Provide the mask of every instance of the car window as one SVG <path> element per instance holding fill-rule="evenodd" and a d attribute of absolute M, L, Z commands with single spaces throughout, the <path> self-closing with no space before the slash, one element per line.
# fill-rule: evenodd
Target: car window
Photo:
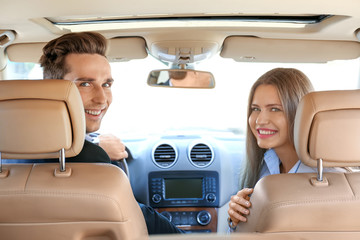
<path fill-rule="evenodd" d="M 246 127 L 246 112 L 248 93 L 253 82 L 262 74 L 275 67 L 294 67 L 304 72 L 311 80 L 316 90 L 354 89 L 359 88 L 359 59 L 327 62 L 329 63 L 306 64 L 274 63 L 255 63 L 237 62 L 231 59 L 226 59 L 216 56 L 197 65 L 195 69 L 212 72 L 215 78 L 216 84 L 215 89 L 182 89 L 150 87 L 145 83 L 150 70 L 168 68 L 168 67 L 150 56 L 145 59 L 111 63 L 115 83 L 113 87 L 113 103 L 104 119 L 100 132 L 115 134 L 124 138 L 147 134 L 161 133 L 165 131 L 201 131 L 209 133 L 218 132 L 237 134 L 243 134 Z M 31 63 L 17 63 L 9 62 L 5 79 L 37 79 L 42 78 L 42 72 L 39 65 Z"/>

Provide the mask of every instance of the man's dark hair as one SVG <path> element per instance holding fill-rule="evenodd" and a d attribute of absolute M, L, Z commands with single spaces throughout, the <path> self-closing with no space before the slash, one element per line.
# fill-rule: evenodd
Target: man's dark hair
<path fill-rule="evenodd" d="M 66 74 L 70 71 L 69 66 L 66 66 L 65 61 L 66 56 L 71 53 L 80 54 L 97 54 L 101 55 L 105 57 L 106 50 L 107 44 L 106 40 L 104 36 L 98 33 L 94 32 L 82 32 L 78 33 L 72 33 L 66 34 L 47 43 L 43 50 L 43 54 L 40 59 L 40 63 L 43 68 L 43 79 L 63 79 Z"/>

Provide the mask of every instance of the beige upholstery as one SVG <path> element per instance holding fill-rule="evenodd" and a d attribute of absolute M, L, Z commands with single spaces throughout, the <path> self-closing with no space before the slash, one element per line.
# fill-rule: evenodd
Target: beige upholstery
<path fill-rule="evenodd" d="M 0 176 L 0 239 L 147 239 L 146 225 L 140 208 L 133 195 L 128 178 L 122 170 L 114 165 L 101 163 L 66 163 L 66 171 L 60 173 L 59 164 L 50 163 L 36 164 L 4 164 Z M 59 156 L 59 149 L 65 148 L 67 157 L 77 155 L 81 150 L 84 142 L 85 130 L 84 113 L 80 96 L 75 85 L 71 82 L 63 80 L 27 80 L 25 81 L 0 81 L 0 115 L 1 119 L 0 130 L 0 148 L 3 158 L 34 158 L 40 156 L 46 158 Z"/>
<path fill-rule="evenodd" d="M 0 151 L 2 154 L 2 158 L 27 158 L 32 159 L 58 157 L 58 151 L 63 147 L 65 148 L 67 157 L 75 156 L 80 152 L 84 144 L 85 130 L 85 123 L 84 112 L 81 98 L 76 87 L 71 81 L 57 80 L 20 80 L 12 81 L 6 80 L 0 82 L 0 117 L 1 121 L 0 128 Z"/>
<path fill-rule="evenodd" d="M 341 240 L 356 240 L 360 239 L 360 232 L 300 232 L 296 232 L 286 233 L 288 232 L 280 233 L 250 233 L 234 233 L 230 234 L 222 233 L 195 233 L 191 234 L 191 238 L 189 238 L 189 235 L 175 234 L 171 234 L 151 235 L 149 239 L 152 240 L 185 240 L 189 239 L 194 240 L 253 240 Z"/>
<path fill-rule="evenodd" d="M 296 149 L 301 160 L 307 165 L 316 167 L 317 159 L 322 158 L 324 166 L 332 167 L 339 166 L 359 166 L 360 164 L 360 90 L 348 90 L 346 91 L 332 91 L 314 92 L 306 95 L 299 105 L 296 117 L 294 131 L 295 137 L 294 141 Z"/>
<path fill-rule="evenodd" d="M 252 205 L 247 223 L 238 225 L 237 232 L 334 232 L 360 232 L 360 223 L 358 219 L 360 214 L 360 172 L 336 173 L 325 172 L 323 181 L 317 181 L 317 173 L 278 174 L 265 177 L 257 183 L 251 198 Z M 359 138 L 360 132 L 360 90 L 348 91 L 313 92 L 303 98 L 298 108 L 295 121 L 295 145 L 298 155 L 303 163 L 313 166 L 317 165 L 317 159 L 322 158 L 324 166 L 333 167 L 360 166 Z"/>
<path fill-rule="evenodd" d="M 141 59 L 145 58 L 149 55 L 146 50 L 146 43 L 144 39 L 140 37 L 121 37 L 117 38 L 108 39 L 108 46 L 106 56 L 110 61 L 127 61 L 135 59 Z M 12 44 L 7 47 L 6 50 L 7 55 L 10 60 L 16 62 L 38 62 L 42 54 L 42 49 L 48 42 L 38 42 L 36 43 L 24 43 Z"/>
<path fill-rule="evenodd" d="M 292 63 L 296 62 L 305 63 L 305 62 L 312 63 L 323 63 L 334 60 L 347 59 L 357 59 L 360 55 L 360 43 L 356 41 L 313 40 L 301 39 L 284 39 L 260 37 L 238 36 L 229 36 L 224 41 L 220 56 L 226 58 L 231 58 L 236 61 L 245 62 L 287 62 Z"/>

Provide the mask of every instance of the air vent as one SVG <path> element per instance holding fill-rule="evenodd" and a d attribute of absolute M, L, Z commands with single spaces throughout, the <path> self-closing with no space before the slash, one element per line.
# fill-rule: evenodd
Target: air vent
<path fill-rule="evenodd" d="M 193 164 L 194 165 L 198 167 L 205 167 L 209 165 L 210 165 L 213 160 L 213 152 L 211 148 L 207 145 L 202 143 L 197 143 L 199 144 L 196 144 L 191 148 L 189 156 L 191 161 Z"/>
<path fill-rule="evenodd" d="M 162 168 L 168 168 L 175 164 L 175 162 L 177 158 L 177 153 L 174 147 L 168 144 L 161 144 L 157 146 L 153 152 L 153 160 L 156 165 Z"/>

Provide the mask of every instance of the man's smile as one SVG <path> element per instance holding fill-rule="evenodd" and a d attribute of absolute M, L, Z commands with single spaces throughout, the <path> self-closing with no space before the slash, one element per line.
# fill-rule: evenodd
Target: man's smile
<path fill-rule="evenodd" d="M 88 118 L 94 118 L 92 119 L 102 118 L 102 117 L 105 113 L 106 107 L 101 107 L 101 108 L 85 109 L 85 112 Z"/>
<path fill-rule="evenodd" d="M 87 110 L 86 108 L 85 112 L 88 114 L 92 115 L 97 116 L 101 114 L 102 110 Z"/>

